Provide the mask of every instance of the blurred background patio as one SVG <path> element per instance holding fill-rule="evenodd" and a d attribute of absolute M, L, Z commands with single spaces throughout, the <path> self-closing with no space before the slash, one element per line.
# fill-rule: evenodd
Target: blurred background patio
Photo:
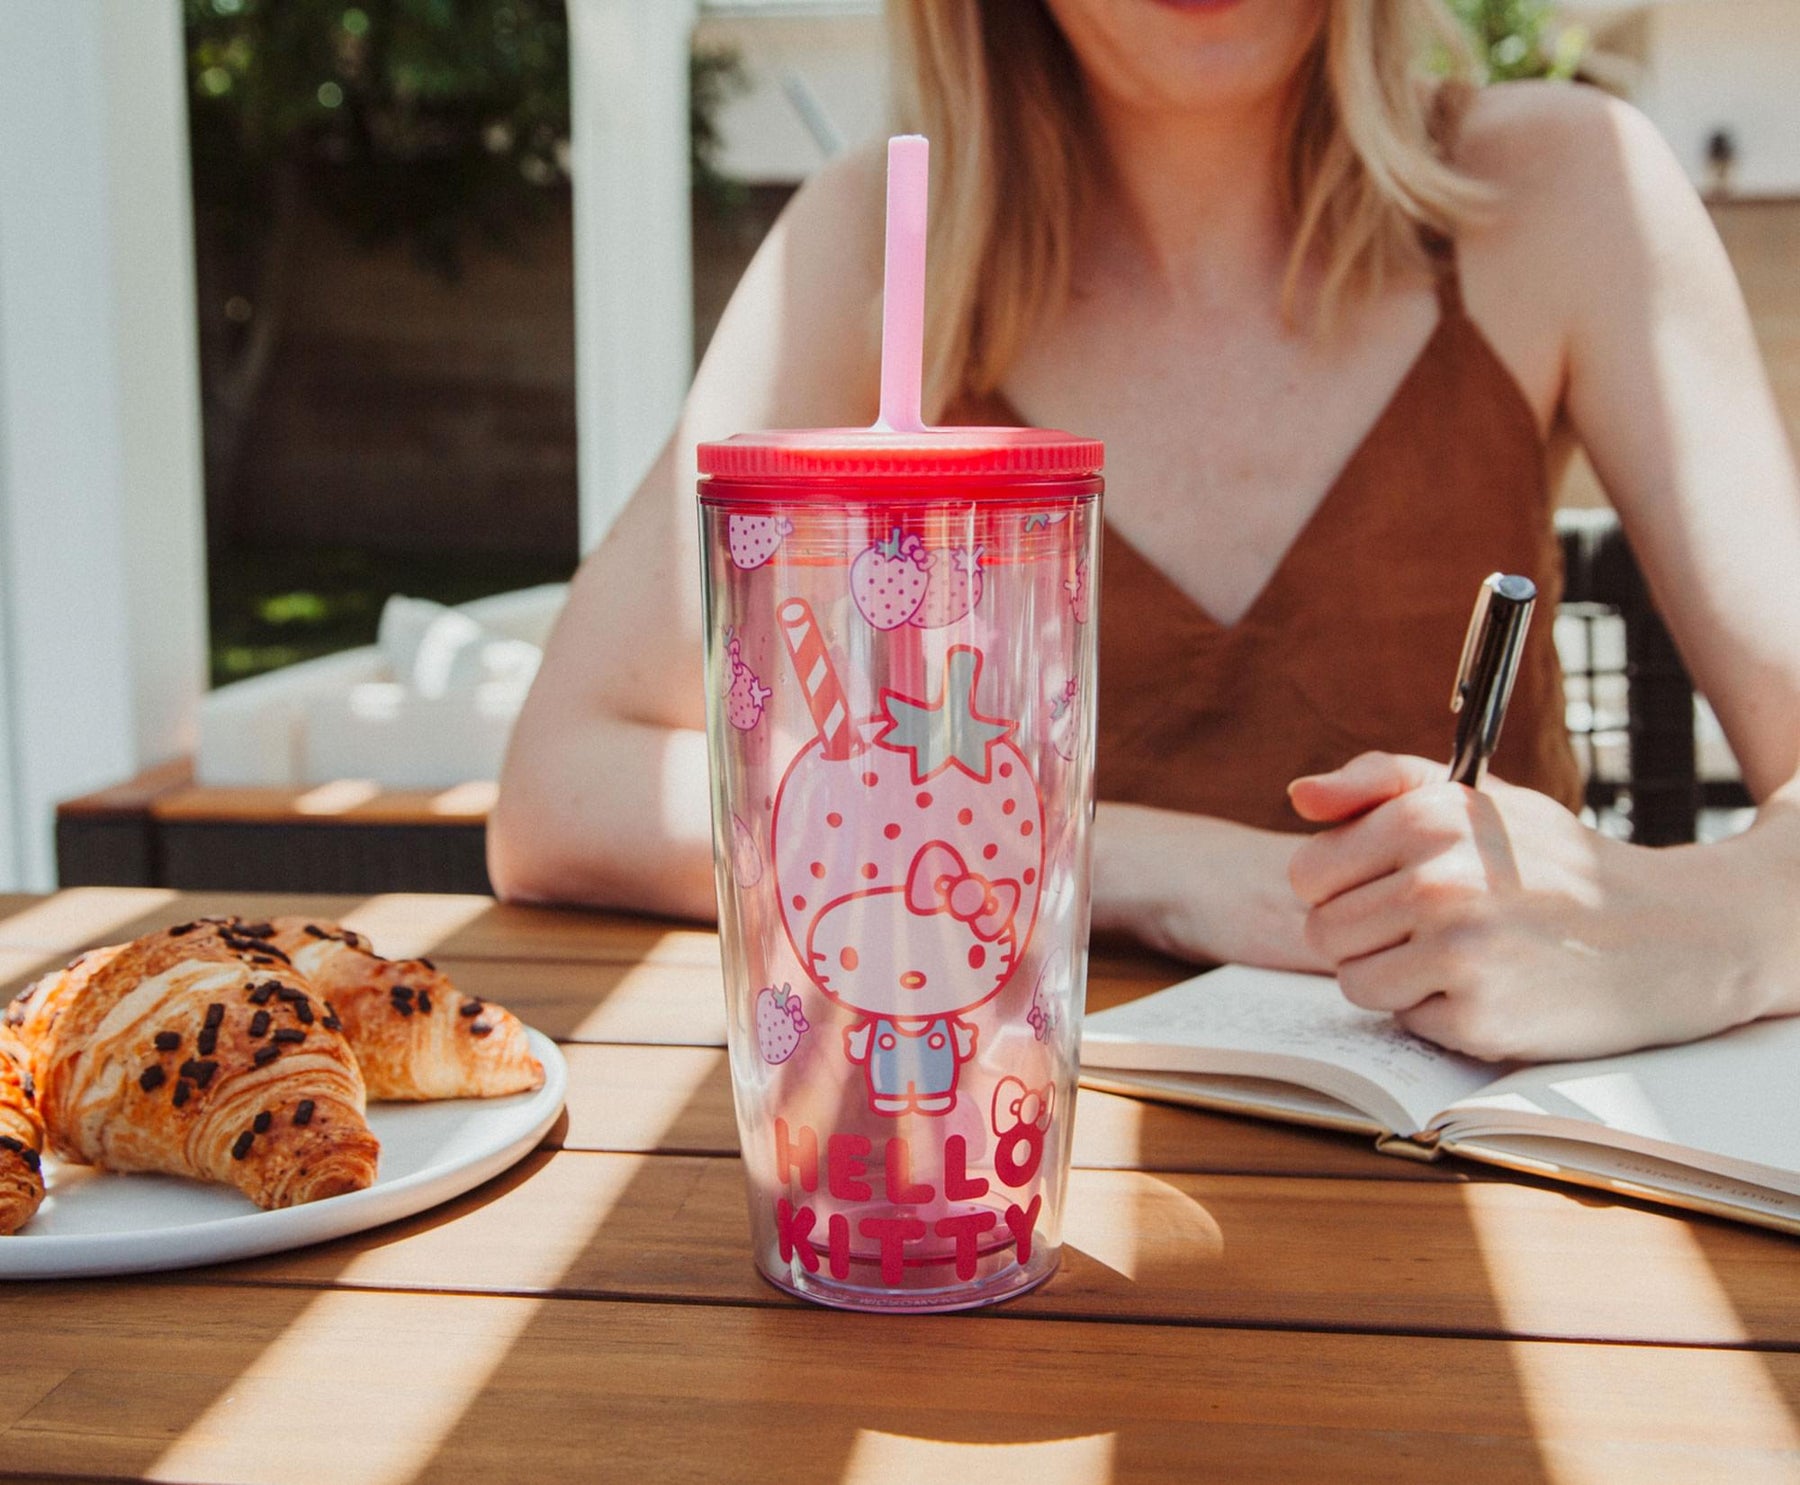
<path fill-rule="evenodd" d="M 567 577 L 619 508 L 658 448 L 737 276 L 788 196 L 821 161 L 885 128 L 885 40 L 875 0 L 42 0 L 11 0 L 0 11 L 0 890 L 49 887 L 57 878 L 56 804 L 71 800 L 61 835 L 64 880 L 156 880 L 189 887 L 284 885 L 270 854 L 318 850 L 314 886 L 479 885 L 479 835 L 499 754 Z M 1496 75 L 1579 75 L 1633 100 L 1657 122 L 1708 199 L 1744 286 L 1791 431 L 1800 432 L 1800 0 L 1717 0 L 1551 5 L 1540 0 L 1456 0 Z M 1571 696 L 1600 753 L 1624 746 L 1619 694 L 1601 684 Z M 1564 626 L 1576 668 L 1617 669 L 1620 637 L 1573 614 Z M 359 862 L 294 828 L 326 821 L 362 829 Z M 1605 494 L 1580 466 L 1561 493 L 1572 508 L 1602 508 Z M 1732 765 L 1702 712 L 1701 767 L 1722 778 Z M 408 878 L 440 846 L 446 876 Z"/>

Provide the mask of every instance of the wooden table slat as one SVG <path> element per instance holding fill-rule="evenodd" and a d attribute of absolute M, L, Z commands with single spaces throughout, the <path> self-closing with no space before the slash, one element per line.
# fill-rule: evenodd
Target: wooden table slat
<path fill-rule="evenodd" d="M 0 1328 L 34 1337 L 34 1375 L 59 1371 L 65 1379 L 0 1432 L 0 1457 L 10 1469 L 270 1482 L 480 1478 L 836 1481 L 930 1477 L 1010 1481 L 1291 1480 L 1594 1479 L 1792 1479 L 1793 1410 L 1800 1405 L 1800 1357 L 1733 1351 L 1477 1341 L 964 1318 L 956 1321 L 560 1300 L 247 1290 L 168 1284 L 19 1288 L 0 1295 Z M 0 1360 L 0 1392 L 19 1363 Z"/>
<path fill-rule="evenodd" d="M 1078 1166 L 1141 1170 L 1328 1176 L 1389 1180 L 1449 1181 L 1493 1175 L 1484 1168 L 1451 1161 L 1423 1164 L 1378 1154 L 1364 1137 L 1278 1126 L 1264 1121 L 1162 1105 L 1084 1089 L 1078 1096 L 1073 1161 Z M 725 1051 L 707 1047 L 565 1044 L 571 1080 L 563 1148 L 618 1153 L 737 1154 L 738 1136 Z"/>

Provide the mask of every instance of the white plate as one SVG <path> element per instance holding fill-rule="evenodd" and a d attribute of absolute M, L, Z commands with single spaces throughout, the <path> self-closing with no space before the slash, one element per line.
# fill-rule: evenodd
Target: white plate
<path fill-rule="evenodd" d="M 567 1068 L 556 1045 L 536 1030 L 528 1030 L 532 1050 L 545 1069 L 545 1084 L 534 1092 L 499 1099 L 370 1104 L 367 1121 L 382 1144 L 377 1182 L 367 1189 L 287 1209 L 260 1211 L 232 1188 L 161 1175 L 107 1173 L 45 1159 L 48 1198 L 22 1233 L 0 1239 L 0 1279 L 61 1278 L 153 1272 L 265 1255 L 352 1234 L 423 1211 L 470 1190 L 513 1164 L 535 1147 L 563 1109 Z"/>

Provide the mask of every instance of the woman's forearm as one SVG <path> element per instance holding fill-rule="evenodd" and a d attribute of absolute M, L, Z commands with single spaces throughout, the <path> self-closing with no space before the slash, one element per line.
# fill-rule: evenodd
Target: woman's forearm
<path fill-rule="evenodd" d="M 497 892 L 509 900 L 599 903 L 700 920 L 716 916 L 706 743 L 703 733 L 600 716 L 579 729 L 565 727 L 523 738 L 508 761 L 499 801 L 488 824 L 489 870 Z M 1287 862 L 1300 839 L 1167 810 L 1108 802 L 1097 810 L 1092 911 L 1096 930 L 1125 932 L 1156 948 L 1183 958 L 1317 969 L 1325 967 L 1303 943 L 1304 914 L 1286 881 Z"/>
<path fill-rule="evenodd" d="M 525 740 L 508 759 L 499 800 L 487 827 L 489 871 L 498 895 L 513 900 L 594 903 L 703 920 L 716 916 L 706 738 L 700 731 L 653 726 L 602 716 L 579 729 L 566 728 Z"/>
<path fill-rule="evenodd" d="M 1288 883 L 1287 864 L 1302 838 L 1252 828 L 1225 821 L 1132 804 L 1106 802 L 1098 807 L 1094 850 L 1093 918 L 1095 930 L 1127 932 L 1154 948 L 1186 959 L 1317 970 L 1329 967 L 1304 943 L 1305 911 Z"/>

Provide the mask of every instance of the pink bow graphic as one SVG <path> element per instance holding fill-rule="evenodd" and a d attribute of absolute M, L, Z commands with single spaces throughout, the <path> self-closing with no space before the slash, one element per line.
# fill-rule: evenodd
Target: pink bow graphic
<path fill-rule="evenodd" d="M 907 907 L 920 916 L 946 912 L 969 925 L 977 937 L 989 942 L 1010 935 L 1020 896 L 1019 886 L 1010 880 L 992 881 L 970 871 L 960 854 L 945 842 L 931 842 L 920 849 L 911 866 L 906 887 Z"/>

